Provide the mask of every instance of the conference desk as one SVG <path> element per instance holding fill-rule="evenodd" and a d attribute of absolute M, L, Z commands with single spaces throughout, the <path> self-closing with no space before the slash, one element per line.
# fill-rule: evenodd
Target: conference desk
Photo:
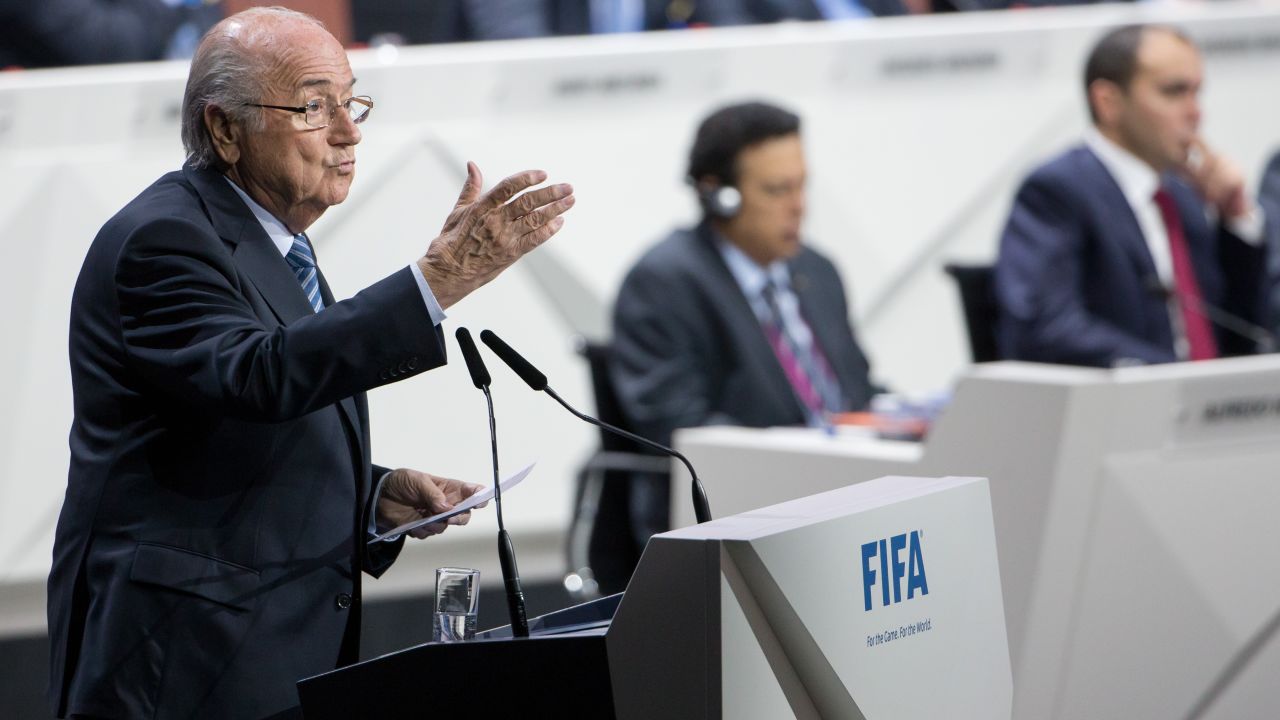
<path fill-rule="evenodd" d="M 1106 370 L 1009 363 L 974 366 L 958 381 L 952 400 L 921 444 L 801 429 L 696 428 L 677 432 L 675 443 L 699 470 L 716 517 L 885 475 L 969 475 L 989 477 L 1013 673 L 1015 718 L 1087 718 L 1273 717 L 1280 702 L 1280 646 L 1272 634 L 1280 620 L 1280 532 L 1275 525 L 1280 503 L 1280 355 L 1186 364 Z M 673 509 L 677 527 L 692 522 L 685 473 L 677 466 L 673 479 Z"/>
<path fill-rule="evenodd" d="M 481 633 L 471 642 L 421 644 L 301 681 L 298 689 L 307 720 L 346 720 L 353 717 L 415 717 L 424 714 L 423 677 L 480 677 L 501 691 L 483 699 L 483 716 L 580 717 L 626 720 L 773 720 L 781 718 L 1008 720 L 1011 710 L 1011 680 L 988 484 L 985 479 L 886 477 L 652 536 L 625 592 L 529 620 L 529 637 L 513 638 L 509 625 Z M 477 713 L 475 693 L 437 693 L 426 700 L 433 716 L 469 716 Z M 862 563 L 848 562 L 852 546 Z"/>

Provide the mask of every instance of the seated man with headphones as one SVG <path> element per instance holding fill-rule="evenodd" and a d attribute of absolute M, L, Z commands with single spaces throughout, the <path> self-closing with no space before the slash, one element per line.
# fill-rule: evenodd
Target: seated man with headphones
<path fill-rule="evenodd" d="M 688 179 L 699 195 L 704 216 L 696 228 L 677 230 L 648 251 L 627 274 L 614 308 L 611 376 L 625 414 L 640 434 L 668 445 L 676 428 L 716 424 L 762 427 L 782 425 L 826 425 L 830 413 L 865 408 L 875 390 L 869 378 L 869 366 L 850 326 L 848 302 L 838 272 L 830 261 L 801 241 L 806 173 L 799 117 L 783 109 L 760 102 L 723 107 L 702 121 L 690 153 Z M 631 518 L 640 542 L 667 527 L 669 489 L 665 482 L 633 482 Z"/>

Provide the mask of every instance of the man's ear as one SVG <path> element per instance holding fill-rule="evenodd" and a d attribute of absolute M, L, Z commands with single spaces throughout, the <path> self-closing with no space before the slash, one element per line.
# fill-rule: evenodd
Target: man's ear
<path fill-rule="evenodd" d="M 230 118 L 222 108 L 212 105 L 207 105 L 204 110 L 204 123 L 219 157 L 226 166 L 234 166 L 238 161 L 241 150 L 240 142 L 243 136 L 241 126 Z"/>
<path fill-rule="evenodd" d="M 1089 101 L 1100 126 L 1111 127 L 1117 123 L 1125 100 L 1125 90 L 1112 81 L 1100 78 L 1093 80 L 1088 89 Z"/>

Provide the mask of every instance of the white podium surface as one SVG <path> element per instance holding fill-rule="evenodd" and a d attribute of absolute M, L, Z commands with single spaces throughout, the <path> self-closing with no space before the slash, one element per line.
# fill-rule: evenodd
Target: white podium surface
<path fill-rule="evenodd" d="M 1280 649 L 1266 631 L 1280 609 L 1280 542 L 1274 519 L 1280 510 L 1280 357 L 1261 357 L 1111 371 L 1006 363 L 973 367 L 958 384 L 952 403 L 922 445 L 789 429 L 701 428 L 677 432 L 676 443 L 700 471 L 716 517 L 893 473 L 919 475 L 963 474 L 989 476 L 1013 672 L 1015 718 L 1182 718 L 1210 695 L 1203 718 L 1273 717 L 1280 702 Z M 672 486 L 677 524 L 689 523 L 687 477 L 678 469 Z M 1219 692 L 1211 692 L 1231 667 L 1238 671 Z"/>
<path fill-rule="evenodd" d="M 1012 698 L 1010 668 L 988 484 L 983 478 L 885 477 L 655 536 L 650 542 L 608 632 L 611 671 L 618 718 L 842 718 L 846 720 L 937 718 L 985 720 L 1010 717 Z"/>

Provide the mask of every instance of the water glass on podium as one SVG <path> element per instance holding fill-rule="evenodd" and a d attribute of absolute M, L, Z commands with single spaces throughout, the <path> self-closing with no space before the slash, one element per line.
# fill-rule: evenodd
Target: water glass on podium
<path fill-rule="evenodd" d="M 433 642 L 453 642 L 473 639 L 475 634 L 479 594 L 479 571 L 474 569 L 444 567 L 436 570 L 436 588 L 432 638 Z"/>

